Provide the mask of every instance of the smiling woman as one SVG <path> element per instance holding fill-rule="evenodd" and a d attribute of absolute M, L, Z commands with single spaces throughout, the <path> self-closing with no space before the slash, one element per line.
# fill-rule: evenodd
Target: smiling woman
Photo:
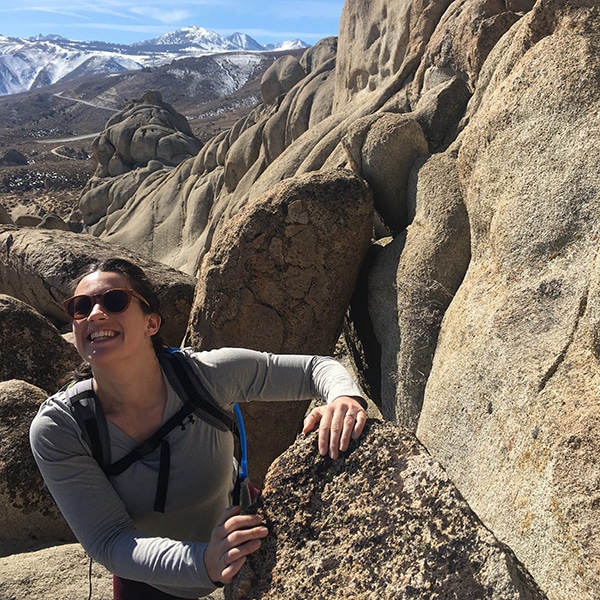
<path fill-rule="evenodd" d="M 31 425 L 30 438 L 33 453 L 45 481 L 71 528 L 88 554 L 114 574 L 114 600 L 168 600 L 205 596 L 222 584 L 229 583 L 268 532 L 257 515 L 242 514 L 238 501 L 239 480 L 232 430 L 222 424 L 232 421 L 235 402 L 325 399 L 328 404 L 313 409 L 304 422 L 305 433 L 317 427 L 319 451 L 336 459 L 362 431 L 366 420 L 365 403 L 356 384 L 341 365 L 329 357 L 272 354 L 241 349 L 225 348 L 203 352 L 165 349 L 159 336 L 162 321 L 158 299 L 143 271 L 126 260 L 112 259 L 90 266 L 75 283 L 74 295 L 63 303 L 72 323 L 76 347 L 84 361 L 83 380 L 61 389 L 43 404 Z M 186 379 L 193 380 L 205 403 L 191 411 Z M 175 354 L 186 373 L 168 371 L 165 356 Z M 98 451 L 98 439 L 103 436 L 107 444 Z"/>
<path fill-rule="evenodd" d="M 91 376 L 91 357 L 85 352 L 98 351 L 101 347 L 98 332 L 103 331 L 105 336 L 116 337 L 119 332 L 100 327 L 106 323 L 104 317 L 112 316 L 114 326 L 125 316 L 118 313 L 127 313 L 132 298 L 138 303 L 142 313 L 152 319 L 152 332 L 149 338 L 155 351 L 159 351 L 165 346 L 159 332 L 163 319 L 160 308 L 160 301 L 143 270 L 128 261 L 120 259 L 109 259 L 100 263 L 93 263 L 86 267 L 74 284 L 73 290 L 74 296 L 64 301 L 63 306 L 72 320 L 76 346 L 84 361 L 78 378 Z M 90 342 L 86 347 L 85 342 Z"/>
<path fill-rule="evenodd" d="M 135 372 L 145 364 L 146 354 L 153 351 L 151 337 L 160 330 L 161 316 L 149 306 L 147 301 L 140 301 L 138 297 L 144 298 L 126 286 L 130 285 L 127 279 L 119 273 L 97 271 L 83 278 L 77 287 L 75 299 L 69 303 L 74 311 L 79 307 L 89 309 L 85 315 L 82 311 L 76 312 L 73 321 L 73 330 L 76 346 L 81 356 L 92 365 L 96 377 L 106 361 L 110 361 L 111 377 L 114 378 L 113 370 L 124 360 L 129 360 L 128 368 Z M 135 298 L 136 302 L 132 303 L 128 301 L 117 306 L 118 311 L 109 311 L 103 299 L 107 297 L 114 303 L 114 295 L 122 295 L 126 298 Z"/>

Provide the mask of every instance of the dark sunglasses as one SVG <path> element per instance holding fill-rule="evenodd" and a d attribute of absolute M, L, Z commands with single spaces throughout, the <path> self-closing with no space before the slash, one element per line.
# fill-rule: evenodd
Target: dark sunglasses
<path fill-rule="evenodd" d="M 149 307 L 151 306 L 146 299 L 132 289 L 119 288 L 115 288 L 96 295 L 77 295 L 64 301 L 63 306 L 68 315 L 75 320 L 87 318 L 98 301 L 101 306 L 106 312 L 115 314 L 123 312 L 127 309 L 131 301 L 131 297 L 135 297 Z"/>

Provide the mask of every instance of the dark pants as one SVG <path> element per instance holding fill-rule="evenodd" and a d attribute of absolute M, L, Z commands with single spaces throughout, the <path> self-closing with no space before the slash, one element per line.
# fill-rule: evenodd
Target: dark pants
<path fill-rule="evenodd" d="M 121 578 L 113 575 L 113 596 L 114 600 L 186 600 L 160 591 L 153 587 L 142 582 L 138 582 Z"/>

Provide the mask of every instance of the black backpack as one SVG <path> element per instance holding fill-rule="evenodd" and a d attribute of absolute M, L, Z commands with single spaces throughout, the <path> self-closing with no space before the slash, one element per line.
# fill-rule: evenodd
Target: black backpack
<path fill-rule="evenodd" d="M 232 431 L 236 445 L 236 458 L 238 462 L 238 473 L 233 492 L 233 503 L 246 509 L 256 497 L 257 491 L 249 481 L 247 476 L 246 443 L 242 416 L 239 407 L 235 405 L 235 416 L 224 411 L 213 402 L 210 395 L 193 370 L 186 354 L 175 348 L 166 348 L 156 355 L 170 383 L 183 401 L 182 407 L 152 435 L 123 458 L 111 464 L 109 436 L 106 419 L 92 386 L 92 378 L 74 384 L 70 384 L 64 388 L 73 415 L 81 429 L 85 440 L 91 447 L 92 455 L 107 476 L 113 476 L 121 474 L 135 462 L 160 448 L 160 462 L 154 510 L 158 512 L 164 512 L 167 492 L 170 467 L 170 446 L 165 438 L 170 431 L 179 426 L 185 429 L 186 425 L 193 422 L 193 414 L 222 431 Z"/>

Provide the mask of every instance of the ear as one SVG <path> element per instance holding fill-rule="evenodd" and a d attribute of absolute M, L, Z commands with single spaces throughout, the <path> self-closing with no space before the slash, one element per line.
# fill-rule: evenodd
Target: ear
<path fill-rule="evenodd" d="M 156 313 L 152 313 L 148 315 L 147 326 L 147 335 L 151 337 L 156 334 L 159 330 L 161 325 L 162 320 L 160 316 Z"/>

